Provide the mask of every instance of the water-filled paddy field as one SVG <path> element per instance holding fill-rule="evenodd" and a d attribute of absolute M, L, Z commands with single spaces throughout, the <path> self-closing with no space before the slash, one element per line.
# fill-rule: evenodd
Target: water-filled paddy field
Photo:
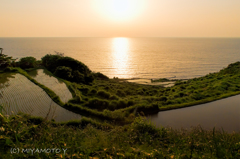
<path fill-rule="evenodd" d="M 49 88 L 57 94 L 55 95 L 58 95 L 61 101 L 64 103 L 68 102 L 68 100 L 72 99 L 72 95 L 70 91 L 68 89 L 65 83 L 62 81 L 52 76 L 47 70 L 43 69 L 37 69 L 39 70 L 34 70 L 28 73 L 31 77 L 41 84 Z"/>
<path fill-rule="evenodd" d="M 20 74 L 9 73 L 1 74 L 0 83 L 0 104 L 3 104 L 7 114 L 22 112 L 30 114 L 34 116 L 48 117 L 48 119 L 54 118 L 57 121 L 66 121 L 74 119 L 81 119 L 81 115 L 76 114 L 65 109 L 55 103 L 47 94 L 43 89 L 33 83 L 24 76 Z M 207 129 L 212 129 L 214 126 L 218 129 L 222 128 L 226 131 L 230 132 L 235 131 L 240 131 L 240 95 L 234 96 L 204 104 L 196 105 L 196 106 L 166 111 L 162 111 L 147 117 L 157 126 L 168 126 L 174 128 L 189 128 L 192 126 L 202 125 L 200 126 Z M 65 83 L 58 79 L 52 76 L 46 70 L 42 69 L 32 71 L 28 74 L 38 82 L 44 85 L 52 90 L 59 96 L 61 101 L 65 103 L 72 98 L 72 94 L 68 89 Z M 149 81 L 146 82 L 150 83 Z"/>
<path fill-rule="evenodd" d="M 47 117 L 47 119 L 54 119 L 58 122 L 66 121 L 74 119 L 81 119 L 81 116 L 65 109 L 60 106 L 53 101 L 43 89 L 33 83 L 24 76 L 20 74 L 9 73 L 1 74 L 0 87 L 0 104 L 4 106 L 5 113 L 9 115 L 14 114 L 21 112 L 29 114 L 33 116 Z M 56 88 L 61 84 L 55 83 L 52 88 Z M 71 92 L 67 93 L 65 90 L 63 94 L 68 94 Z M 44 80 L 40 81 L 44 84 Z M 36 77 L 37 81 L 38 79 L 37 75 Z M 60 90 L 55 92 L 61 92 Z M 49 84 L 51 81 L 49 79 Z M 63 98 L 66 100 L 68 98 Z"/>
<path fill-rule="evenodd" d="M 236 131 L 240 131 L 240 95 L 235 95 L 237 96 L 234 96 L 219 100 L 208 103 L 198 105 L 190 107 L 173 110 L 163 111 L 156 114 L 148 117 L 155 125 L 159 127 L 162 126 L 166 127 L 168 126 L 176 129 L 185 128 L 191 128 L 191 126 L 195 126 L 199 125 L 204 128 L 212 130 L 214 126 L 218 129 L 224 128 L 222 129 L 225 131 L 231 132 Z"/>

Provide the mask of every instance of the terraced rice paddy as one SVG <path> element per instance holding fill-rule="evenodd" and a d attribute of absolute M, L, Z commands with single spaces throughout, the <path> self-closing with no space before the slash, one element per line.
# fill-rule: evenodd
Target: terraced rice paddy
<path fill-rule="evenodd" d="M 155 125 L 159 127 L 163 126 L 165 127 L 169 126 L 175 129 L 179 129 L 182 127 L 186 128 L 190 128 L 193 126 L 201 125 L 204 129 L 208 129 L 210 130 L 214 127 L 221 130 L 221 128 L 230 133 L 234 131 L 240 131 L 240 109 L 239 105 L 240 101 L 240 95 L 235 95 L 237 96 L 234 96 L 219 100 L 211 102 L 190 107 L 173 110 L 163 111 L 159 112 L 156 114 L 148 117 Z"/>
<path fill-rule="evenodd" d="M 49 88 L 57 94 L 62 102 L 65 103 L 72 98 L 72 94 L 71 93 L 68 89 L 65 83 L 58 79 L 50 75 L 46 70 L 42 69 L 37 69 L 39 70 L 36 70 L 29 72 L 29 75 L 36 80 L 36 81 Z"/>
<path fill-rule="evenodd" d="M 38 116 L 43 117 L 49 119 L 55 119 L 55 121 L 59 122 L 66 121 L 74 119 L 79 119 L 82 117 L 78 114 L 76 114 L 65 109 L 60 106 L 53 101 L 47 94 L 44 90 L 30 81 L 24 76 L 20 74 L 6 73 L 0 75 L 0 104 L 4 106 L 5 112 L 5 113 L 9 115 L 11 114 L 15 114 L 19 112 L 30 114 L 33 116 Z"/>

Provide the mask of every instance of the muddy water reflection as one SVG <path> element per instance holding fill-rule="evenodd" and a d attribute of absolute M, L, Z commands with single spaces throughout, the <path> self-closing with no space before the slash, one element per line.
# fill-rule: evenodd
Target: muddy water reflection
<path fill-rule="evenodd" d="M 65 103 L 72 98 L 72 94 L 71 93 L 68 89 L 66 85 L 63 81 L 59 80 L 48 73 L 46 70 L 42 69 L 38 69 L 30 72 L 28 74 L 38 82 L 44 85 L 49 88 L 57 94 L 61 100 L 61 101 Z"/>
<path fill-rule="evenodd" d="M 204 128 L 208 129 L 212 129 L 215 125 L 216 128 L 222 128 L 226 131 L 230 132 L 235 131 L 240 131 L 240 95 L 236 95 L 231 97 L 212 102 L 191 107 L 184 108 L 173 110 L 159 112 L 159 113 L 150 117 L 149 117 L 154 124 L 159 127 L 160 126 L 169 126 L 173 128 L 190 128 L 191 126 L 195 126 L 200 125 Z"/>
<path fill-rule="evenodd" d="M 49 119 L 54 119 L 58 122 L 71 120 L 74 119 L 81 119 L 81 115 L 71 112 L 63 108 L 57 104 L 49 97 L 45 91 L 33 83 L 24 76 L 19 74 L 1 74 L 0 79 L 0 104 L 3 105 L 6 114 L 15 114 L 19 112 L 30 114 L 33 116 L 47 117 Z"/>

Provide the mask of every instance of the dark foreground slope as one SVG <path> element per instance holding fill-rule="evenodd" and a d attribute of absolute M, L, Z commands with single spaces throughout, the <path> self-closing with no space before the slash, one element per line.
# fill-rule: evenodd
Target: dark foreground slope
<path fill-rule="evenodd" d="M 184 159 L 193 158 L 207 158 L 211 159 L 218 158 L 230 158 L 235 159 L 240 158 L 240 133 L 226 133 L 223 131 L 217 131 L 214 129 L 210 131 L 203 130 L 201 127 L 192 128 L 191 130 L 175 130 L 163 128 L 157 128 L 141 118 L 136 118 L 132 124 L 121 127 L 120 126 L 110 127 L 104 126 L 100 127 L 93 124 L 86 125 L 82 121 L 82 125 L 74 127 L 62 124 L 57 124 L 52 122 L 48 122 L 42 119 L 34 118 L 24 115 L 18 115 L 8 118 L 1 116 L 0 131 L 0 158 L 74 158 L 160 158 L 180 158 Z"/>

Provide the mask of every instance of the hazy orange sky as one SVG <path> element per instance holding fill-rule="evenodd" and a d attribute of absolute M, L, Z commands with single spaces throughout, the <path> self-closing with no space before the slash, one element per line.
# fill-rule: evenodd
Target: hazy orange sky
<path fill-rule="evenodd" d="M 0 37 L 120 37 L 207 37 L 240 37 L 240 0 L 37 0 L 0 0 Z"/>

